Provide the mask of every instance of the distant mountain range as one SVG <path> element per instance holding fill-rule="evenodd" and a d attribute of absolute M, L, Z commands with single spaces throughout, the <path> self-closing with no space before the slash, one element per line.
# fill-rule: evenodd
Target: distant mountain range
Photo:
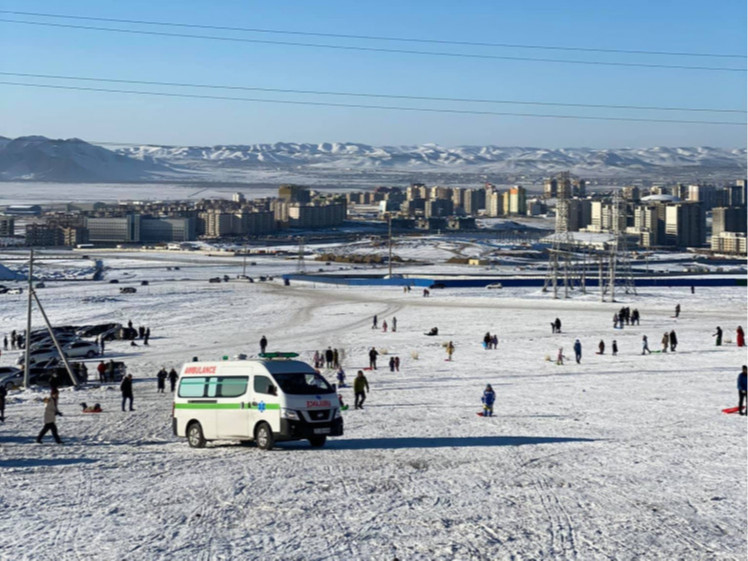
<path fill-rule="evenodd" d="M 55 140 L 34 136 L 14 139 L 0 138 L 0 179 L 72 182 L 137 181 L 256 181 L 267 180 L 282 182 L 285 175 L 291 181 L 308 174 L 316 178 L 392 174 L 478 174 L 537 179 L 564 170 L 586 178 L 638 177 L 643 179 L 693 177 L 735 179 L 746 176 L 746 150 L 703 147 L 598 149 L 582 148 L 547 149 L 519 147 L 473 146 L 444 147 L 430 144 L 415 146 L 373 146 L 356 143 L 286 143 L 200 147 L 190 146 L 116 146 L 109 149 L 87 143 L 79 139 Z"/>

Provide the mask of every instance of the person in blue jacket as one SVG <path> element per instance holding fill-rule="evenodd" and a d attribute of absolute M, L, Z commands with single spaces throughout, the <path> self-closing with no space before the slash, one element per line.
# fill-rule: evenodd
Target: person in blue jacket
<path fill-rule="evenodd" d="M 576 340 L 573 347 L 577 364 L 579 364 L 581 360 L 582 356 L 582 347 L 581 343 L 579 339 L 576 339 Z"/>
<path fill-rule="evenodd" d="M 748 390 L 748 366 L 743 365 L 742 370 L 738 377 L 737 382 L 738 391 L 739 395 L 739 409 L 738 411 L 740 415 L 746 415 L 748 411 L 743 411 L 746 404 L 746 398 Z"/>
<path fill-rule="evenodd" d="M 493 405 L 495 401 L 495 394 L 490 384 L 488 384 L 485 389 L 482 396 L 481 400 L 483 404 L 483 416 L 493 416 Z"/>

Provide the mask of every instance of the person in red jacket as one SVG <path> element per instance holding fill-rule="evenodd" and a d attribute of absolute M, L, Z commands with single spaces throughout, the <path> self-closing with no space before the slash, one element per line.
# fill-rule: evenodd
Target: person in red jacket
<path fill-rule="evenodd" d="M 745 345 L 745 335 L 742 326 L 738 326 L 736 331 L 737 333 L 737 346 L 740 347 L 744 347 Z"/>

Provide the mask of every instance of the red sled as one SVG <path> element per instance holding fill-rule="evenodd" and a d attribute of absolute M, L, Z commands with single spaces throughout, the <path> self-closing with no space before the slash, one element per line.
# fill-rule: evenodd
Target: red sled
<path fill-rule="evenodd" d="M 730 414 L 737 413 L 741 410 L 745 410 L 745 407 L 740 408 L 738 407 L 730 407 L 732 408 L 727 408 L 722 410 L 723 413 Z"/>
<path fill-rule="evenodd" d="M 477 412 L 477 416 L 483 417 L 487 417 L 488 416 L 483 413 L 485 412 Z M 490 415 L 490 417 L 494 417 L 494 415 Z"/>

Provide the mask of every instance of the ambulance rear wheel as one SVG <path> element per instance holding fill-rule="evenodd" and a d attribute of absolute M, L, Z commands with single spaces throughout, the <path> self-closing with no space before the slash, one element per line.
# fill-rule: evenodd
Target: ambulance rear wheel
<path fill-rule="evenodd" d="M 327 436 L 315 436 L 309 438 L 309 441 L 312 447 L 322 447 L 325 445 Z"/>
<path fill-rule="evenodd" d="M 200 423 L 195 421 L 188 426 L 187 431 L 187 437 L 190 447 L 197 448 L 201 448 L 205 447 L 206 441 L 204 437 L 202 429 Z"/>
<path fill-rule="evenodd" d="M 272 431 L 269 425 L 263 422 L 259 424 L 255 430 L 255 440 L 258 448 L 265 450 L 269 450 L 273 448 L 274 444 L 274 439 Z"/>

